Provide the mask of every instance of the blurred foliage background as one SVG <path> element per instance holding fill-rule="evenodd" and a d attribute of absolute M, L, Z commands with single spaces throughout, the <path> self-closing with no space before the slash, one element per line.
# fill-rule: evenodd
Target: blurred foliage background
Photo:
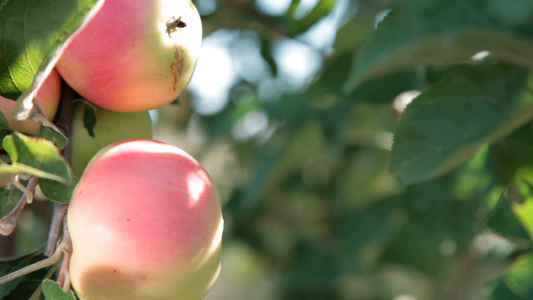
<path fill-rule="evenodd" d="M 180 99 L 180 105 L 159 112 L 155 136 L 186 148 L 202 161 L 219 186 L 226 221 L 222 275 L 206 299 L 385 299 L 404 300 L 427 299 L 533 299 L 533 257 L 530 253 L 533 214 L 533 129 L 531 109 L 533 29 L 532 1 L 422 1 L 338 0 L 292 1 L 194 0 L 203 17 L 205 37 L 200 60 L 188 94 Z M 421 92 L 416 101 L 435 99 L 433 107 L 420 107 L 405 119 L 426 119 L 426 135 L 409 129 L 410 123 L 398 123 L 406 104 Z M 446 151 L 432 154 L 420 140 L 435 138 Z M 441 118 L 460 129 L 440 128 Z M 487 106 L 481 104 L 486 97 L 497 99 Z M 400 164 L 415 161 L 411 169 Z"/>
<path fill-rule="evenodd" d="M 226 299 L 273 300 L 319 299 L 404 300 L 439 299 L 533 299 L 533 76 L 533 1 L 527 0 L 195 0 L 204 24 L 204 43 L 196 71 L 187 93 L 174 105 L 153 111 L 154 138 L 182 147 L 203 163 L 219 188 L 225 219 L 222 274 L 206 300 Z M 16 253 L 26 253 L 45 241 L 47 212 L 22 224 L 16 241 Z"/>

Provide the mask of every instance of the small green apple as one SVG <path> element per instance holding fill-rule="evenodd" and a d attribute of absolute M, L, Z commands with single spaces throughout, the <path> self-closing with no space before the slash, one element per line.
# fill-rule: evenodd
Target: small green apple
<path fill-rule="evenodd" d="M 85 107 L 85 103 L 80 103 L 75 106 L 73 117 L 71 143 L 71 161 L 73 171 L 75 176 L 80 177 L 88 163 L 99 150 L 108 145 L 121 140 L 132 138 L 152 138 L 152 126 L 150 117 L 148 111 L 129 113 L 117 112 L 108 110 L 100 107 L 96 107 L 96 117 L 97 121 L 93 129 L 94 137 L 92 137 L 84 126 L 83 117 Z"/>

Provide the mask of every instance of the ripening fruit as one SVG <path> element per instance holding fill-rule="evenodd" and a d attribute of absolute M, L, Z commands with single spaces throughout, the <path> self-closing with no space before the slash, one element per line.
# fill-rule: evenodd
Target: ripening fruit
<path fill-rule="evenodd" d="M 85 98 L 95 104 L 110 110 L 126 112 L 143 111 L 163 106 L 177 99 L 186 87 L 193 73 L 201 46 L 202 30 L 201 20 L 197 10 L 190 0 L 106 0 L 102 7 L 67 47 L 58 62 L 57 67 L 61 75 L 72 88 Z"/>
<path fill-rule="evenodd" d="M 53 120 L 57 111 L 60 99 L 61 85 L 61 79 L 56 69 L 53 69 L 49 75 L 44 81 L 41 87 L 36 94 L 36 100 L 40 107 L 43 111 L 48 120 Z M 0 96 L 0 110 L 4 115 L 8 122 L 11 129 L 24 133 L 34 135 L 39 131 L 40 126 L 39 122 L 30 120 L 22 121 L 18 121 L 12 116 L 12 112 L 16 104 L 15 100 L 8 99 Z"/>
<path fill-rule="evenodd" d="M 121 140 L 133 138 L 152 138 L 152 126 L 150 117 L 148 111 L 128 113 L 111 111 L 100 107 L 96 108 L 96 114 L 97 121 L 93 129 L 94 137 L 92 137 L 84 126 L 83 117 L 85 105 L 81 103 L 75 106 L 73 117 L 71 140 L 71 163 L 73 172 L 75 176 L 80 177 L 86 166 L 92 158 L 99 150 L 108 145 Z"/>
<path fill-rule="evenodd" d="M 181 149 L 164 143 L 146 139 L 130 139 L 105 147 L 91 160 L 73 193 L 68 213 L 68 224 L 72 240 L 73 251 L 70 263 L 70 278 L 74 289 L 81 300 L 123 299 L 138 300 L 192 300 L 201 299 L 215 282 L 220 268 L 220 251 L 223 227 L 221 209 L 215 187 L 207 173 L 195 159 Z"/>

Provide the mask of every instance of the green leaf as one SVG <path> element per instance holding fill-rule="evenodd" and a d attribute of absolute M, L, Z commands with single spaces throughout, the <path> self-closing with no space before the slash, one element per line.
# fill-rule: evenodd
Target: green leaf
<path fill-rule="evenodd" d="M 524 88 L 525 71 L 520 68 L 487 62 L 489 63 L 467 65 L 458 68 L 449 74 L 447 78 L 434 85 L 414 100 L 406 109 L 397 129 L 391 157 L 390 170 L 398 175 L 405 185 L 433 178 L 452 170 L 471 156 L 483 145 L 497 140 L 523 125 L 533 118 L 533 95 Z"/>
<path fill-rule="evenodd" d="M 5 216 L 10 213 L 10 212 L 15 206 L 22 196 L 22 192 L 18 189 L 13 187 L 9 188 L 5 187 L 1 187 L 3 188 L 0 188 L 0 216 Z"/>
<path fill-rule="evenodd" d="M 10 129 L 8 128 L 10 128 L 9 123 L 5 116 L 3 112 L 0 112 L 0 128 Z"/>
<path fill-rule="evenodd" d="M 97 121 L 96 111 L 96 107 L 87 103 L 88 104 L 82 104 L 80 105 L 84 105 L 83 120 L 84 127 L 86 128 L 90 136 L 94 138 L 95 136 L 94 131 L 94 127 Z"/>
<path fill-rule="evenodd" d="M 258 32 L 261 44 L 260 42 L 260 51 L 261 55 L 265 61 L 266 64 L 268 65 L 273 76 L 277 76 L 278 74 L 278 70 L 276 62 L 272 54 L 272 50 L 273 38 L 269 35 L 262 32 Z"/>
<path fill-rule="evenodd" d="M 15 111 L 18 119 L 27 119 L 34 111 L 33 99 L 36 91 L 51 71 L 65 46 L 65 41 L 89 19 L 100 7 L 103 2 L 102 0 L 66 0 L 46 1 L 32 0 L 20 1 L 5 1 L 0 9 L 0 45 L 0 94 L 11 99 L 19 99 Z"/>
<path fill-rule="evenodd" d="M 531 238 L 518 217 L 513 210 L 513 206 L 510 200 L 508 191 L 503 192 L 503 193 L 487 219 L 486 224 L 492 231 L 505 237 L 517 241 L 524 241 L 529 244 L 532 244 Z"/>
<path fill-rule="evenodd" d="M 289 20 L 288 27 L 289 34 L 293 36 L 300 34 L 308 30 L 311 26 L 315 25 L 318 21 L 329 14 L 333 8 L 337 0 L 319 0 L 319 1 L 308 14 L 301 18 L 295 18 L 295 13 L 301 4 L 299 0 L 294 0 L 292 3 L 287 12 L 287 19 Z"/>
<path fill-rule="evenodd" d="M 529 177 L 519 175 L 513 186 L 514 196 L 518 199 L 513 206 L 513 210 L 529 234 L 530 239 L 533 241 L 533 218 L 530 216 L 533 216 L 533 170 L 530 170 L 530 174 L 523 174 Z"/>
<path fill-rule="evenodd" d="M 76 181 L 73 180 L 67 183 L 61 182 L 56 181 L 58 180 L 52 180 L 44 178 L 40 178 L 38 183 L 41 190 L 44 195 L 49 199 L 56 202 L 63 203 L 69 203 L 72 196 L 73 191 L 76 184 Z"/>
<path fill-rule="evenodd" d="M 361 209 L 354 212 L 345 213 L 340 223 L 342 229 L 340 233 L 342 237 L 340 241 L 339 258 L 342 263 L 342 269 L 346 271 L 359 271 L 377 264 L 381 254 L 385 251 L 387 244 L 406 222 L 405 215 L 399 211 L 402 211 L 397 198 L 388 198 L 374 202 Z"/>
<path fill-rule="evenodd" d="M 366 80 L 416 66 L 449 63 L 465 60 L 482 51 L 489 51 L 492 56 L 524 67 L 533 67 L 533 33 L 522 29 L 527 23 L 514 23 L 512 28 L 508 23 L 508 14 L 503 15 L 496 10 L 492 12 L 487 12 L 485 7 L 495 3 L 503 7 L 520 7 L 523 13 L 531 19 L 533 15 L 533 8 L 531 4 L 511 5 L 505 0 L 474 0 L 470 1 L 456 0 L 405 0 L 399 1 L 371 35 L 359 53 L 353 65 L 352 72 L 345 86 L 346 91 L 351 91 Z"/>
<path fill-rule="evenodd" d="M 37 168 L 34 168 L 23 164 L 15 163 L 10 164 L 0 164 L 0 175 L 7 175 L 26 174 L 34 176 L 41 178 L 47 178 L 51 180 L 60 181 L 67 181 L 60 176 L 43 171 Z"/>
<path fill-rule="evenodd" d="M 342 26 L 337 32 L 336 39 L 335 38 L 334 48 L 337 53 L 350 52 L 354 49 L 358 48 L 364 41 L 367 36 L 373 29 L 374 19 L 367 15 L 358 14 L 352 19 Z M 348 66 L 350 65 L 348 62 Z"/>
<path fill-rule="evenodd" d="M 55 145 L 46 139 L 26 136 L 17 132 L 4 138 L 3 143 L 3 147 L 10 156 L 13 162 L 12 166 L 3 165 L 2 167 L 8 169 L 20 169 L 41 178 L 46 178 L 67 183 L 71 177 L 70 169 L 67 161 L 63 158 Z M 52 175 L 42 175 L 48 173 Z M 39 175 L 37 171 L 41 172 Z"/>
<path fill-rule="evenodd" d="M 46 139 L 50 141 L 56 145 L 58 149 L 62 150 L 68 143 L 68 138 L 61 132 L 57 130 L 57 128 L 50 127 L 46 124 L 42 124 L 40 127 L 39 131 L 36 136 L 39 137 Z"/>
<path fill-rule="evenodd" d="M 42 289 L 44 296 L 46 300 L 76 300 L 76 298 L 73 293 L 72 291 L 66 292 L 63 291 L 57 282 L 50 280 L 44 280 L 42 283 Z"/>
<path fill-rule="evenodd" d="M 0 141 L 7 135 L 11 134 L 13 132 L 10 128 L 9 123 L 6 118 L 2 112 L 0 112 Z"/>

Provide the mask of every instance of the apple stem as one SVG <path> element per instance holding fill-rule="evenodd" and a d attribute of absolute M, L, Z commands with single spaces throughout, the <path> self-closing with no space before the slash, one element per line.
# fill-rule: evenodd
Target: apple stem
<path fill-rule="evenodd" d="M 61 258 L 63 254 L 63 250 L 64 246 L 61 244 L 56 250 L 54 254 L 51 256 L 35 263 L 1 277 L 0 278 L 0 285 L 11 281 L 17 278 L 33 272 L 53 265 L 58 262 Z"/>
<path fill-rule="evenodd" d="M 28 186 L 23 186 L 18 179 L 18 175 L 16 175 L 14 179 L 14 186 L 23 191 L 23 195 L 12 210 L 8 215 L 3 217 L 0 221 L 0 234 L 4 235 L 8 235 L 12 233 L 16 226 L 16 222 L 18 217 L 23 210 L 26 204 L 33 202 L 33 193 L 36 186 L 38 178 L 31 176 L 27 185 Z"/>

